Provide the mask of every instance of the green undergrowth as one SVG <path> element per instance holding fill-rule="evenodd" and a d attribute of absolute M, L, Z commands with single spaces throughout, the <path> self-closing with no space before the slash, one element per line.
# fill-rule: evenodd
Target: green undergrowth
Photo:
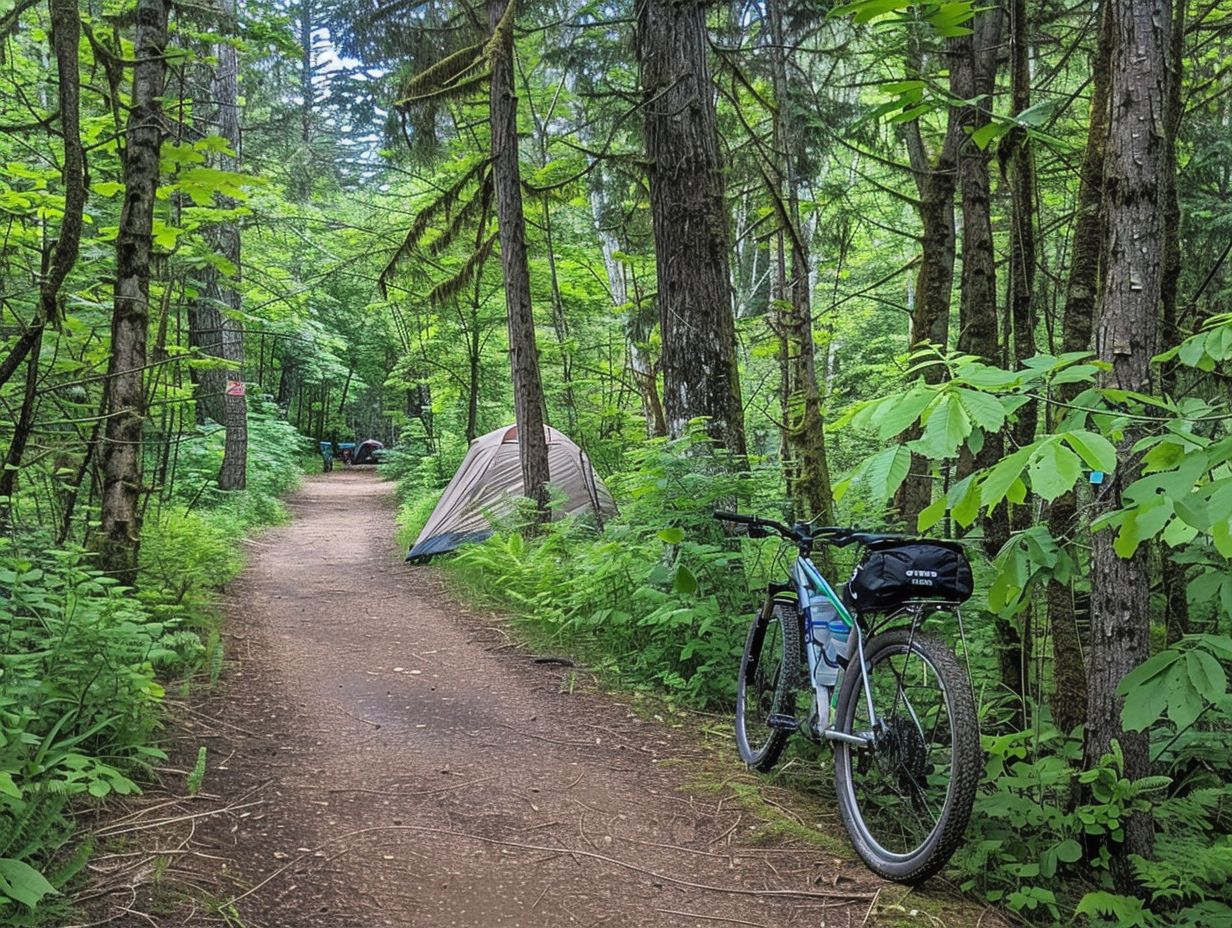
<path fill-rule="evenodd" d="M 989 596 L 1003 578 L 1004 565 L 983 560 L 970 545 L 978 586 L 961 627 L 951 618 L 932 627 L 967 662 L 979 704 L 987 767 L 966 840 L 945 875 L 970 895 L 1038 924 L 1232 927 L 1226 887 L 1232 884 L 1232 799 L 1225 736 L 1232 710 L 1218 662 L 1232 655 L 1232 638 L 1196 634 L 1159 653 L 1122 683 L 1128 725 L 1152 727 L 1157 776 L 1130 781 L 1117 748 L 1088 770 L 1081 763 L 1081 731 L 1061 734 L 1051 725 L 1047 703 L 1028 706 L 1031 730 L 1014 731 L 1011 707 L 999 690 L 998 640 Z M 628 455 L 629 469 L 606 478 L 621 511 L 600 530 L 590 519 L 563 519 L 533 531 L 524 512 L 497 524 L 495 536 L 441 561 L 470 596 L 510 614 L 524 641 L 535 649 L 580 658 L 607 685 L 685 707 L 726 715 L 732 710 L 736 675 L 748 623 L 767 578 L 783 576 L 790 550 L 774 541 L 728 536 L 710 515 L 716 507 L 774 515 L 782 511 L 763 488 L 778 486 L 773 476 L 758 470 L 734 475 L 698 438 L 672 444 L 652 443 Z M 430 458 L 399 466 L 403 541 L 413 542 L 452 469 Z M 805 801 L 834 796 L 830 754 L 796 738 L 771 782 Z M 1155 812 L 1156 850 L 1152 858 L 1128 860 L 1137 893 L 1117 892 L 1111 851 L 1123 841 L 1127 817 L 1147 807 Z M 752 779 L 738 791 L 766 815 L 763 833 L 833 846 L 836 824 L 819 827 L 773 811 Z M 862 502 L 849 493 L 837 518 L 861 522 Z M 840 552 L 834 576 L 846 576 L 854 552 Z"/>
<path fill-rule="evenodd" d="M 301 437 L 268 406 L 256 402 L 250 418 L 248 488 L 225 494 L 213 487 L 222 449 L 221 429 L 208 429 L 179 448 L 177 491 L 149 502 L 144 532 L 139 590 L 127 590 L 94 568 L 88 550 L 27 530 L 0 538 L 0 922 L 6 926 L 60 924 L 68 921 L 65 889 L 89 858 L 92 840 L 74 824 L 90 820 L 79 812 L 137 791 L 164 756 L 160 746 L 167 688 L 174 684 L 182 696 L 194 682 L 209 683 L 221 669 L 222 651 L 214 595 L 244 566 L 243 540 L 248 534 L 285 517 L 279 498 L 295 486 Z"/>
<path fill-rule="evenodd" d="M 449 568 L 472 594 L 511 611 L 527 636 L 538 646 L 567 651 L 583 658 L 595 670 L 629 688 L 662 691 L 690 706 L 728 706 L 734 697 L 734 667 L 739 659 L 748 616 L 750 583 L 764 577 L 775 548 L 765 542 L 742 541 L 726 535 L 711 513 L 755 496 L 758 483 L 752 476 L 732 474 L 703 444 L 654 444 L 633 454 L 634 469 L 606 479 L 621 509 L 600 531 L 591 518 L 561 519 L 532 534 L 521 527 L 521 516 L 497 525 L 497 534 L 485 543 L 463 547 L 448 563 Z"/>

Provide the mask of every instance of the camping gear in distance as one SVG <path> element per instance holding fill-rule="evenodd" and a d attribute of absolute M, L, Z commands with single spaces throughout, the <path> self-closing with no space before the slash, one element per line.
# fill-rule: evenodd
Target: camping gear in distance
<path fill-rule="evenodd" d="M 424 564 L 434 555 L 450 551 L 464 543 L 482 541 L 494 532 L 488 516 L 500 518 L 514 511 L 515 502 L 524 492 L 517 426 L 507 426 L 475 439 L 405 560 Z M 609 491 L 595 473 L 588 458 L 574 442 L 552 427 L 544 426 L 548 448 L 550 483 L 554 489 L 565 496 L 564 505 L 553 511 L 558 516 L 587 511 L 595 512 L 601 517 L 613 516 L 617 510 Z"/>
<path fill-rule="evenodd" d="M 368 439 L 359 444 L 355 450 L 352 462 L 355 465 L 375 465 L 380 461 L 384 447 L 383 443 L 374 439 Z"/>

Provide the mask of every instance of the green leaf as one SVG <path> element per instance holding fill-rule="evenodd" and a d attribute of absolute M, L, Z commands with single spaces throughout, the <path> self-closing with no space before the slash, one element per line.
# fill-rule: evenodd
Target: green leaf
<path fill-rule="evenodd" d="M 55 888 L 36 870 L 28 864 L 14 858 L 0 858 L 0 893 L 25 905 L 33 910 L 43 897 L 50 894 L 56 894 Z"/>
<path fill-rule="evenodd" d="M 864 474 L 864 478 L 874 499 L 880 502 L 890 499 L 906 477 L 910 469 L 911 453 L 905 445 L 897 445 L 878 452 L 867 463 Z"/>
<path fill-rule="evenodd" d="M 682 564 L 677 566 L 674 583 L 674 587 L 677 592 L 687 595 L 691 595 L 697 592 L 698 586 L 697 580 L 693 573 L 686 567 Z"/>
<path fill-rule="evenodd" d="M 989 432 L 995 432 L 1000 430 L 1004 424 L 1006 416 L 1004 407 L 998 398 L 990 394 L 964 388 L 958 388 L 956 392 L 964 408 L 973 422 L 983 430 Z"/>
<path fill-rule="evenodd" d="M 916 422 L 921 414 L 939 394 L 935 391 L 921 385 L 917 386 L 892 402 L 880 405 L 874 418 L 877 428 L 879 438 L 883 441 L 898 435 Z"/>
<path fill-rule="evenodd" d="M 1216 524 L 1212 528 L 1212 538 L 1218 552 L 1228 559 L 1232 559 L 1232 518 Z"/>
<path fill-rule="evenodd" d="M 1036 104 L 1021 111 L 1014 119 L 1020 125 L 1031 128 L 1038 128 L 1045 124 L 1051 113 L 1055 110 L 1057 105 L 1056 101 L 1050 99 Z"/>
<path fill-rule="evenodd" d="M 1111 473 L 1116 469 L 1117 453 L 1112 443 L 1098 433 L 1084 430 L 1063 433 L 1062 438 L 1082 459 L 1089 469 Z"/>
<path fill-rule="evenodd" d="M 1055 846 L 1054 852 L 1059 860 L 1066 863 L 1073 863 L 1078 861 L 1082 856 L 1082 851 L 1081 846 L 1075 839 L 1068 839 Z"/>
<path fill-rule="evenodd" d="M 1000 503 L 1015 480 L 1019 478 L 1028 461 L 1038 446 L 1038 443 L 1034 443 L 1015 452 L 995 465 L 981 483 L 981 504 L 991 509 Z"/>
<path fill-rule="evenodd" d="M 942 496 L 920 512 L 917 521 L 917 531 L 925 532 L 932 527 L 943 518 L 948 506 L 948 501 L 946 497 Z"/>
<path fill-rule="evenodd" d="M 1168 717 L 1178 729 L 1184 729 L 1193 724 L 1206 706 L 1206 701 L 1202 693 L 1195 688 L 1188 673 L 1187 661 L 1185 667 L 1178 661 L 1169 674 L 1166 681 L 1168 707 L 1167 712 Z"/>
<path fill-rule="evenodd" d="M 955 457 L 959 447 L 972 430 L 972 422 L 962 404 L 954 394 L 944 394 L 941 400 L 929 411 L 922 438 L 912 445 L 921 453 L 934 460 Z"/>
<path fill-rule="evenodd" d="M 950 489 L 948 500 L 951 505 L 951 513 L 956 522 L 961 526 L 965 527 L 969 526 L 974 522 L 978 515 L 981 502 L 981 486 L 973 473 Z"/>
<path fill-rule="evenodd" d="M 852 15 L 855 22 L 860 23 L 866 22 L 878 16 L 906 8 L 912 5 L 913 0 L 856 0 L 858 1 L 839 6 L 832 10 L 832 15 Z"/>
<path fill-rule="evenodd" d="M 1207 651 L 1196 649 L 1188 652 L 1186 659 L 1189 678 L 1195 689 L 1209 702 L 1216 701 L 1227 692 L 1227 676 L 1219 661 Z"/>
<path fill-rule="evenodd" d="M 1027 491 L 1026 485 L 1021 478 L 1016 478 L 1010 486 L 1006 493 L 1006 499 L 1011 503 L 1017 505 L 1021 505 L 1025 503 Z"/>
<path fill-rule="evenodd" d="M 658 531 L 657 536 L 665 543 L 671 545 L 678 545 L 684 540 L 685 534 L 683 529 L 679 527 L 670 527 Z"/>
<path fill-rule="evenodd" d="M 1057 442 L 1047 440 L 1033 456 L 1028 467 L 1032 490 L 1047 501 L 1052 501 L 1072 489 L 1082 472 L 1081 463 L 1077 455 Z"/>
<path fill-rule="evenodd" d="M 1147 928 L 1151 923 L 1150 915 L 1144 908 L 1143 901 L 1134 896 L 1117 895 L 1104 891 L 1088 892 L 1079 902 L 1075 910 L 1075 914 L 1093 916 L 1112 916 L 1120 928 Z"/>
<path fill-rule="evenodd" d="M 1160 496 L 1149 506 L 1134 507 L 1127 512 L 1120 526 L 1114 549 L 1119 556 L 1127 559 L 1133 557 L 1142 542 L 1155 538 L 1173 516 L 1173 509 L 1171 503 Z"/>
<path fill-rule="evenodd" d="M 1181 652 L 1169 649 L 1153 656 L 1132 670 L 1122 678 L 1116 689 L 1117 696 L 1127 697 L 1132 689 L 1144 686 L 1149 682 L 1158 682 L 1157 678 L 1168 672 L 1181 657 Z"/>
<path fill-rule="evenodd" d="M 1168 691 L 1158 680 L 1154 680 L 1154 685 L 1138 686 L 1131 689 L 1126 697 L 1121 713 L 1122 725 L 1127 731 L 1141 731 L 1154 724 L 1163 716 L 1168 700 Z"/>
<path fill-rule="evenodd" d="M 972 131 L 970 136 L 973 143 L 981 150 L 986 150 L 989 144 L 1007 133 L 1012 128 L 1009 124 L 998 121 L 991 121 Z"/>

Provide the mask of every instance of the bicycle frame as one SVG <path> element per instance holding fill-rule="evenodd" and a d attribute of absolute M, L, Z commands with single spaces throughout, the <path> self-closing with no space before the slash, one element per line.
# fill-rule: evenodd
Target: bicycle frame
<path fill-rule="evenodd" d="M 853 615 L 845 606 L 833 588 L 807 556 L 799 555 L 789 569 L 789 574 L 795 586 L 804 632 L 804 647 L 810 684 L 814 694 L 814 710 L 817 718 L 815 736 L 830 741 L 843 741 L 864 746 L 872 741 L 872 732 L 862 736 L 835 731 L 829 725 L 832 694 L 841 686 L 844 672 L 841 668 L 833 688 L 816 682 L 818 664 L 822 658 L 820 647 L 814 641 L 813 630 L 818 625 L 811 613 L 811 599 L 819 592 L 835 607 L 839 615 L 853 628 L 855 643 L 851 659 L 859 659 L 865 699 L 868 707 L 870 728 L 875 730 L 877 722 L 865 660 L 863 631 Z"/>

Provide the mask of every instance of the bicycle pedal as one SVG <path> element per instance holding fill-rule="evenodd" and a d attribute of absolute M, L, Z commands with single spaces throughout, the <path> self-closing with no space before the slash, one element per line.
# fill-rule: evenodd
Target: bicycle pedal
<path fill-rule="evenodd" d="M 794 732 L 801 728 L 801 722 L 792 716 L 781 714 L 771 714 L 765 722 L 770 729 Z"/>

